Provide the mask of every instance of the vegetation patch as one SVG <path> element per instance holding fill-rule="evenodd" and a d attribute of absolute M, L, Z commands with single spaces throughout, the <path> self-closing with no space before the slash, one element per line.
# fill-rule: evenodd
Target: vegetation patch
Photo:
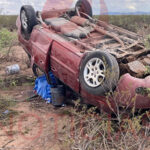
<path fill-rule="evenodd" d="M 27 85 L 33 85 L 35 81 L 35 79 L 27 76 L 21 76 L 17 77 L 14 77 L 16 78 L 11 77 L 4 79 L 0 79 L 0 86 L 2 89 L 6 89 L 10 87 L 12 87 L 21 86 L 26 84 Z"/>
<path fill-rule="evenodd" d="M 0 29 L 3 28 L 9 28 L 7 29 L 12 30 L 16 29 L 16 24 L 17 16 L 15 15 L 0 15 Z"/>
<path fill-rule="evenodd" d="M 139 29 L 144 28 L 148 28 L 150 24 L 150 15 L 101 15 L 99 16 L 95 16 L 96 18 L 107 22 L 107 23 L 115 25 L 123 28 L 134 32 L 138 32 Z"/>
<path fill-rule="evenodd" d="M 5 60 L 6 61 L 7 59 L 7 62 L 9 58 L 9 54 L 13 46 L 18 45 L 17 34 L 18 33 L 14 31 L 14 32 L 9 31 L 7 28 L 3 28 L 1 29 L 0 30 L 0 62 Z"/>
<path fill-rule="evenodd" d="M 72 126 L 71 135 L 69 131 L 68 130 L 66 141 L 70 146 L 70 150 L 93 150 L 91 149 L 98 150 L 143 150 L 149 146 L 150 130 L 149 124 L 150 118 L 150 113 L 148 112 L 142 113 L 138 112 L 137 114 L 132 112 L 128 113 L 118 113 L 117 116 L 113 116 L 103 113 L 97 113 L 95 108 L 94 107 L 87 109 L 87 106 L 81 107 L 77 102 L 76 108 L 71 110 L 72 116 Z M 80 110 L 78 109 L 80 106 Z"/>
<path fill-rule="evenodd" d="M 145 41 L 145 45 L 147 49 L 150 49 L 150 33 L 148 36 L 147 34 Z M 149 70 L 150 72 L 150 67 Z"/>
<path fill-rule="evenodd" d="M 15 100 L 7 95 L 8 96 L 3 97 L 5 96 L 0 96 L 0 123 L 2 123 L 2 125 L 8 125 L 10 118 L 10 117 L 14 116 L 13 117 L 17 115 L 18 113 L 18 112 L 12 109 L 17 104 Z"/>
<path fill-rule="evenodd" d="M 0 50 L 7 47 L 11 46 L 13 42 L 17 40 L 17 34 L 9 31 L 8 29 L 4 28 L 3 27 L 0 31 Z"/>

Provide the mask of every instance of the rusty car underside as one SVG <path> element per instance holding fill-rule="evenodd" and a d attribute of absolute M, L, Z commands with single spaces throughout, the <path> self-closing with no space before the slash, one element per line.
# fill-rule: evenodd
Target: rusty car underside
<path fill-rule="evenodd" d="M 143 38 L 141 37 L 137 34 L 121 28 L 96 19 L 91 18 L 91 17 L 86 14 L 82 14 L 86 16 L 85 17 L 79 16 L 81 15 L 73 16 L 69 16 L 69 15 L 65 13 L 60 17 L 45 19 L 44 21 L 50 28 L 56 32 L 62 37 L 68 41 L 73 44 L 79 49 L 80 49 L 81 54 L 90 51 L 95 51 L 99 50 L 102 51 L 106 51 L 115 56 L 120 66 L 121 75 L 122 74 L 127 73 L 127 72 L 136 77 L 144 77 L 146 76 L 147 68 L 146 66 L 150 65 L 150 51 L 146 50 L 143 43 Z M 84 18 L 86 17 L 87 19 Z"/>

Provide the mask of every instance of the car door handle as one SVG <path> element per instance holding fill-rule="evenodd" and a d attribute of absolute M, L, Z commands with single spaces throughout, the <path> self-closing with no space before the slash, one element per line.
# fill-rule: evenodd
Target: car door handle
<path fill-rule="evenodd" d="M 44 61 L 40 60 L 40 64 L 43 64 L 43 62 Z"/>
<path fill-rule="evenodd" d="M 53 71 L 55 71 L 57 70 L 53 67 L 51 67 L 52 72 Z"/>

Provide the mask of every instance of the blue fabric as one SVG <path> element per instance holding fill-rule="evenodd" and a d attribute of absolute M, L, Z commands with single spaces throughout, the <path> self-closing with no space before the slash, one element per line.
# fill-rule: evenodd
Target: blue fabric
<path fill-rule="evenodd" d="M 49 74 L 51 79 L 52 85 L 48 84 L 47 80 L 45 75 L 42 76 L 37 78 L 35 82 L 35 86 L 34 89 L 37 93 L 37 94 L 43 98 L 43 99 L 47 101 L 47 103 L 51 103 L 52 102 L 51 93 L 51 87 L 53 87 L 53 85 L 56 85 L 56 80 L 53 74 L 50 72 Z"/>

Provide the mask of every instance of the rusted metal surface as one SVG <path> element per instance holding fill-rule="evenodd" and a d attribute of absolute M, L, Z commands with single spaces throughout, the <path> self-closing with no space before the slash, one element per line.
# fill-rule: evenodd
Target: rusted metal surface
<path fill-rule="evenodd" d="M 149 54 L 146 56 L 150 58 L 150 54 Z"/>
<path fill-rule="evenodd" d="M 80 48 L 82 53 L 86 52 L 87 51 L 95 51 L 97 50 L 106 51 L 110 53 L 115 56 L 118 60 L 124 60 L 124 58 L 127 60 L 125 64 L 128 68 L 128 72 L 132 74 L 137 75 L 137 77 L 142 76 L 146 70 L 145 65 L 150 65 L 150 59 L 149 59 L 145 57 L 150 57 L 150 53 L 148 56 L 146 56 L 149 52 L 145 48 L 140 36 L 127 30 L 117 27 L 113 25 L 109 25 L 106 23 L 98 20 L 96 24 L 92 23 L 90 23 L 87 19 L 79 17 L 80 16 L 75 16 L 70 19 L 70 21 L 75 23 L 78 25 L 83 27 L 88 26 L 92 27 L 94 30 L 90 33 L 88 37 L 82 39 L 74 40 L 70 41 L 74 44 L 79 48 Z M 143 60 L 138 59 L 136 62 L 134 59 L 140 57 L 138 56 L 143 56 Z"/>
<path fill-rule="evenodd" d="M 128 63 L 129 69 L 133 72 L 138 74 L 146 72 L 146 67 L 139 61 L 135 61 Z"/>
<path fill-rule="evenodd" d="M 83 27 L 87 25 L 88 23 L 89 25 L 89 21 L 86 19 L 78 16 L 74 16 L 69 20 L 72 22 L 77 23 L 75 24 L 79 25 Z"/>
<path fill-rule="evenodd" d="M 81 12 L 82 15 L 78 15 L 67 16 L 64 12 L 64 10 L 58 11 L 58 13 L 55 9 L 56 14 L 45 12 L 46 15 L 42 15 L 42 16 L 44 20 L 48 18 L 57 17 L 59 20 L 59 16 L 63 17 L 63 13 L 64 15 L 64 19 L 66 19 L 68 23 L 63 25 L 61 25 L 62 30 L 59 30 L 58 34 L 64 34 L 66 39 L 72 44 L 79 49 L 81 53 L 85 53 L 89 51 L 106 51 L 115 56 L 120 64 L 124 64 L 124 66 L 128 66 L 128 72 L 132 75 L 136 75 L 132 73 L 135 73 L 136 71 L 137 77 L 140 76 L 142 71 L 139 71 L 135 69 L 134 70 L 132 66 L 136 65 L 139 63 L 141 67 L 142 69 L 145 64 L 146 65 L 150 65 L 150 63 L 148 57 L 150 58 L 150 51 L 147 51 L 144 46 L 142 39 L 142 37 L 137 34 L 132 32 L 113 25 L 109 24 L 106 22 L 100 20 L 94 19 L 83 12 Z M 138 63 L 134 62 L 137 58 Z M 83 36 L 78 36 L 82 34 L 81 33 L 85 35 Z M 86 16 L 86 18 L 80 16 Z M 71 24 L 75 24 L 71 26 Z M 78 32 L 78 35 L 74 35 L 77 34 Z M 50 16 L 48 16 L 49 13 Z M 76 37 L 76 39 L 73 38 Z M 80 30 L 81 32 L 78 31 Z M 144 77 L 144 72 L 143 75 Z"/>
<path fill-rule="evenodd" d="M 150 65 L 150 58 L 144 58 L 144 60 L 143 60 L 146 65 Z"/>
<path fill-rule="evenodd" d="M 113 38 L 120 43 L 123 48 L 125 47 L 125 46 L 122 40 L 113 34 L 109 33 L 109 32 L 104 30 L 100 28 L 95 27 L 94 29 L 98 32 L 99 32 L 103 34 Z"/>
<path fill-rule="evenodd" d="M 141 37 L 137 34 L 129 31 L 107 23 L 99 20 L 97 20 L 89 21 L 93 19 L 91 17 L 87 16 L 88 19 L 78 16 L 72 16 L 69 18 L 64 18 L 64 19 L 66 23 L 60 25 L 59 20 L 58 22 L 59 32 L 53 27 L 55 31 L 59 34 L 63 34 L 68 41 L 70 43 L 77 47 L 80 51 L 82 53 L 84 53 L 92 51 L 106 51 L 115 56 L 118 60 L 120 67 L 125 66 L 125 70 L 121 72 L 122 75 L 126 71 L 132 75 L 136 76 L 137 77 L 141 77 L 145 75 L 146 69 L 145 65 L 150 65 L 150 51 L 147 51 L 145 48 Z M 123 70 L 123 68 L 120 69 Z M 85 36 L 80 36 L 83 35 Z"/>

